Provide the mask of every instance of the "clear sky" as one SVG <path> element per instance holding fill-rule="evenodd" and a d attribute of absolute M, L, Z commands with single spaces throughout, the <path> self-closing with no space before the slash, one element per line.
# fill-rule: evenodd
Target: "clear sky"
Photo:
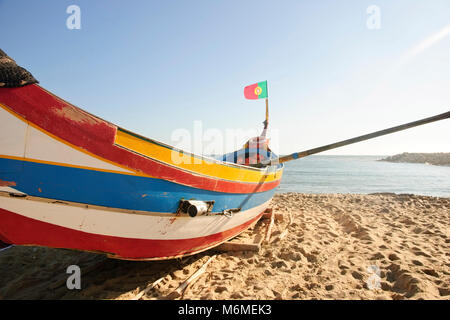
<path fill-rule="evenodd" d="M 193 134 L 196 120 L 201 120 L 203 131 L 216 129 L 225 135 L 226 130 L 261 130 L 265 112 L 264 101 L 244 100 L 243 87 L 264 80 L 268 81 L 270 116 L 275 151 L 283 154 L 314 147 L 445 112 L 450 110 L 450 0 L 333 1 L 195 0 L 174 1 L 62 0 L 46 1 L 0 0 L 0 47 L 39 80 L 41 85 L 70 102 L 113 123 L 140 134 L 173 145 L 174 131 L 184 128 Z M 450 152 L 450 119 L 334 150 L 328 154 L 394 154 L 402 152 Z M 67 29 L 66 22 L 70 15 L 65 11 L 70 5 L 78 5 L 81 11 L 81 29 Z M 372 4 L 379 8 L 378 28 L 368 28 L 368 19 L 373 22 L 376 16 L 366 11 Z M 225 141 L 225 151 L 232 151 Z M 193 145 L 185 145 L 193 152 Z"/>

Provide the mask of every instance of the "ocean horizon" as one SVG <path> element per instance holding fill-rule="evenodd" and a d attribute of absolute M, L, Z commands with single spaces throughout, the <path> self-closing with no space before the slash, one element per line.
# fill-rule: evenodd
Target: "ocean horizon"
<path fill-rule="evenodd" d="M 297 192 L 302 193 L 355 193 L 359 194 L 382 193 L 397 193 L 444 197 L 450 197 L 450 166 L 440 166 L 417 163 L 397 163 L 381 161 L 386 155 L 314 155 L 286 163 L 282 181 L 275 193 Z"/>

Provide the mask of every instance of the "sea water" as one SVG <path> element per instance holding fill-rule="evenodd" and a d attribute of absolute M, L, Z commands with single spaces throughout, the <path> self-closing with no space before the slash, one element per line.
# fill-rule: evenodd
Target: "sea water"
<path fill-rule="evenodd" d="M 281 184 L 277 189 L 277 193 L 291 192 L 310 193 L 354 193 L 365 194 L 382 192 L 403 193 L 444 197 L 450 197 L 450 166 L 438 166 L 425 164 L 407 163 L 396 163 L 377 161 L 387 156 L 339 156 L 317 155 L 307 157 L 286 163 Z"/>

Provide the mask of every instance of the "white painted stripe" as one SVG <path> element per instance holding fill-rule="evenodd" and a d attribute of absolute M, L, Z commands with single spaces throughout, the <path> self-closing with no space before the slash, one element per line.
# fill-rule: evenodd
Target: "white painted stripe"
<path fill-rule="evenodd" d="M 29 125 L 0 107 L 0 154 L 9 156 L 20 157 L 24 157 L 25 146 L 25 142 L 27 127 Z"/>
<path fill-rule="evenodd" d="M 131 173 L 133 171 L 127 170 L 96 158 L 75 149 L 55 139 L 31 126 L 29 126 L 27 137 L 25 156 L 27 158 L 46 161 L 50 161 L 60 163 L 91 168 L 109 170 Z"/>
<path fill-rule="evenodd" d="M 114 165 L 73 148 L 66 144 L 55 139 L 41 131 L 29 125 L 24 121 L 10 113 L 0 106 L 0 155 L 29 158 L 29 159 L 60 163 L 69 165 L 129 173 L 134 172 Z"/>
<path fill-rule="evenodd" d="M 19 214 L 23 216 L 44 222 L 84 232 L 102 235 L 139 239 L 167 240 L 172 239 L 185 239 L 201 237 L 225 231 L 243 224 L 255 217 L 268 207 L 270 200 L 254 208 L 234 214 L 231 218 L 222 215 L 200 216 L 193 218 L 186 216 L 181 216 L 174 219 L 175 215 L 171 217 L 133 214 L 110 211 L 106 210 L 43 202 L 20 198 L 1 197 L 0 208 Z"/>

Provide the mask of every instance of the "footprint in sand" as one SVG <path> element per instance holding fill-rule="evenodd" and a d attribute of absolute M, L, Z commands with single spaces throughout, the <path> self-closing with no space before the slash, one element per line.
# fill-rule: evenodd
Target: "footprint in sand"
<path fill-rule="evenodd" d="M 354 278 L 358 280 L 362 280 L 363 278 L 363 276 L 360 272 L 354 271 L 350 274 L 354 277 L 352 278 Z"/>
<path fill-rule="evenodd" d="M 429 258 L 431 258 L 431 256 L 427 254 L 418 248 L 417 247 L 413 247 L 415 248 L 412 248 L 412 252 L 417 256 L 423 256 Z"/>
<path fill-rule="evenodd" d="M 372 260 L 380 260 L 385 258 L 385 256 L 379 252 L 378 252 L 374 254 L 373 254 L 371 258 L 369 259 Z"/>
<path fill-rule="evenodd" d="M 394 253 L 392 253 L 388 255 L 388 259 L 392 261 L 399 260 L 400 258 Z"/>
<path fill-rule="evenodd" d="M 423 266 L 423 263 L 421 261 L 417 260 L 412 260 L 412 263 L 417 266 Z"/>
<path fill-rule="evenodd" d="M 435 270 L 431 269 L 423 269 L 422 272 L 428 275 L 438 278 L 439 276 L 439 275 Z"/>
<path fill-rule="evenodd" d="M 438 288 L 438 289 L 440 296 L 449 296 L 450 294 L 450 289 L 448 288 Z"/>

